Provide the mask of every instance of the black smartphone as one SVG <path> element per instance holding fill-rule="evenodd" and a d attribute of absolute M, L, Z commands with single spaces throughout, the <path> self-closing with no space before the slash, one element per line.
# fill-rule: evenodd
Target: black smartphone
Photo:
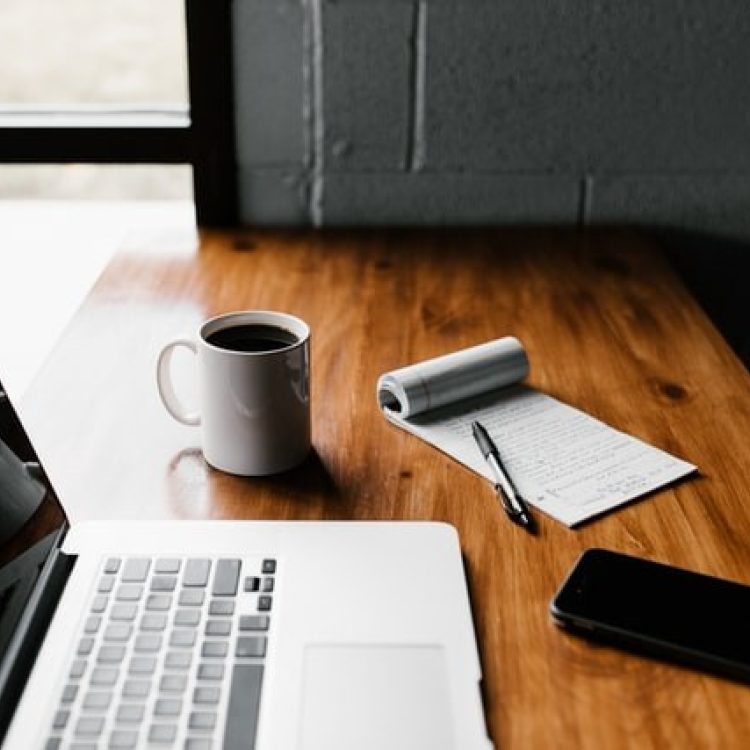
<path fill-rule="evenodd" d="M 744 681 L 750 681 L 750 586 L 602 549 L 589 549 L 582 555 L 550 604 L 551 614 L 558 624 L 579 634 L 639 652 L 689 665 Z"/>

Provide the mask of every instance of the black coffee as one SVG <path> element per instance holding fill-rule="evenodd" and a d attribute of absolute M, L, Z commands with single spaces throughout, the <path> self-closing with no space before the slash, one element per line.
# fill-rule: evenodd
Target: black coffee
<path fill-rule="evenodd" d="M 269 352 L 285 348 L 298 342 L 298 338 L 291 332 L 275 326 L 258 324 L 245 324 L 224 328 L 209 335 L 206 340 L 209 344 L 227 350 L 241 352 Z"/>

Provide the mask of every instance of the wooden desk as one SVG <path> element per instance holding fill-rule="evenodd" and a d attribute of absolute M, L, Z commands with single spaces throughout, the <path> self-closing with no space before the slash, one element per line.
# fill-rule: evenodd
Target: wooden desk
<path fill-rule="evenodd" d="M 74 521 L 86 518 L 440 519 L 454 524 L 461 534 L 484 671 L 489 730 L 498 748 L 743 747 L 750 745 L 750 688 L 589 644 L 557 630 L 548 617 L 548 602 L 575 558 L 585 548 L 600 545 L 750 583 L 750 515 L 747 486 L 750 471 L 750 378 L 650 242 L 631 233 L 580 234 L 548 231 L 510 231 L 498 233 L 206 233 L 198 253 L 126 252 L 112 262 L 27 395 L 22 409 L 43 459 Z M 532 365 L 530 384 L 698 465 L 702 474 L 573 531 L 542 517 L 540 535 L 533 538 L 508 522 L 485 482 L 415 438 L 389 425 L 378 411 L 374 392 L 377 376 L 388 369 L 511 333 L 526 343 Z M 208 469 L 200 455 L 197 432 L 170 420 L 157 399 L 154 361 L 161 344 L 174 333 L 193 330 L 204 317 L 237 308 L 280 308 L 305 318 L 313 329 L 313 455 L 302 468 L 272 479 L 238 479 Z"/>

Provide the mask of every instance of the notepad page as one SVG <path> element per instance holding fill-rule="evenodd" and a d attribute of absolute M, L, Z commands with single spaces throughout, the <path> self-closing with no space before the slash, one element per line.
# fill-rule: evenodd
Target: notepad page
<path fill-rule="evenodd" d="M 390 420 L 425 440 L 487 479 L 494 479 L 471 434 L 471 422 L 476 419 L 484 425 L 499 448 L 504 464 L 523 498 L 544 512 L 569 526 L 573 526 L 691 473 L 697 467 L 615 429 L 579 410 L 526 386 L 516 385 L 406 419 L 386 413 Z"/>

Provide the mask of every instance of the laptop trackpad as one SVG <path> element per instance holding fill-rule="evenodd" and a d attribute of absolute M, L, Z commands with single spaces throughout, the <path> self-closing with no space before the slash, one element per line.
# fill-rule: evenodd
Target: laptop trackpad
<path fill-rule="evenodd" d="M 444 650 L 441 646 L 343 645 L 310 645 L 305 649 L 304 684 L 300 746 L 301 750 L 423 750 L 449 750 L 455 747 Z"/>

